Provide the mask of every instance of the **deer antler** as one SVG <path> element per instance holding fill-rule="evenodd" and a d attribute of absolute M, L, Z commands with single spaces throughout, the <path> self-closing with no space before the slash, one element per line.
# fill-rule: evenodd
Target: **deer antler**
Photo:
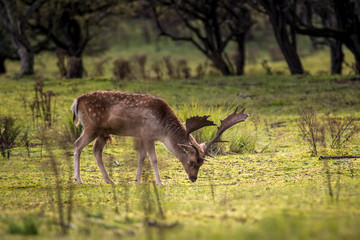
<path fill-rule="evenodd" d="M 190 133 L 195 131 L 201 128 L 207 126 L 211 126 L 216 124 L 212 123 L 214 122 L 207 119 L 210 115 L 206 115 L 208 116 L 195 116 L 187 119 L 186 122 L 186 132 L 188 137 Z"/>
<path fill-rule="evenodd" d="M 209 152 L 211 145 L 217 142 L 229 142 L 227 141 L 221 140 L 220 137 L 222 133 L 232 126 L 238 123 L 246 120 L 249 115 L 250 114 L 244 114 L 244 112 L 245 108 L 244 108 L 238 113 L 236 113 L 238 109 L 237 107 L 234 112 L 223 120 L 222 119 L 220 127 L 218 127 L 218 130 L 215 136 L 210 142 L 206 144 L 204 152 L 206 153 L 204 154 L 211 156 L 209 153 Z"/>

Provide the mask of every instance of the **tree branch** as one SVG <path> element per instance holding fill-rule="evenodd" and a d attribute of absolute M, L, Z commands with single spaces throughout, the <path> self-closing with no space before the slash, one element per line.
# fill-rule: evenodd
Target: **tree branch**
<path fill-rule="evenodd" d="M 323 28 L 309 27 L 296 25 L 296 31 L 300 34 L 306 35 L 310 35 L 316 37 L 327 37 L 334 38 L 340 40 L 344 40 L 348 34 L 348 32 L 346 31 L 339 30 L 327 28 Z"/>
<path fill-rule="evenodd" d="M 24 25 L 25 25 L 33 12 L 39 8 L 45 3 L 49 1 L 50 0 L 37 0 L 36 2 L 32 4 L 25 14 L 21 21 L 20 25 L 20 29 L 22 33 L 23 31 Z"/>
<path fill-rule="evenodd" d="M 164 29 L 160 22 L 158 13 L 157 12 L 154 6 L 152 4 L 151 8 L 152 7 L 153 12 L 157 28 L 158 28 L 160 32 L 160 36 L 166 36 L 171 38 L 172 40 L 177 41 L 187 41 L 191 42 L 202 52 L 207 56 L 208 56 L 208 52 L 200 46 L 200 44 L 195 41 L 192 37 L 179 37 L 175 36 L 164 30 Z"/>

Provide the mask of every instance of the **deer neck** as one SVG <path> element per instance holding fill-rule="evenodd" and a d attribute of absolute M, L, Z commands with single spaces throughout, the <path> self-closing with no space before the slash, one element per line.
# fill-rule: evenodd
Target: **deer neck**
<path fill-rule="evenodd" d="M 179 120 L 177 121 L 172 122 L 171 126 L 168 126 L 166 135 L 163 140 L 164 145 L 170 150 L 173 155 L 181 161 L 186 158 L 186 154 L 183 150 L 178 144 L 189 144 L 189 141 L 187 137 L 186 130 L 183 124 Z M 193 141 L 196 141 L 194 140 L 193 140 L 192 136 L 190 136 Z"/>

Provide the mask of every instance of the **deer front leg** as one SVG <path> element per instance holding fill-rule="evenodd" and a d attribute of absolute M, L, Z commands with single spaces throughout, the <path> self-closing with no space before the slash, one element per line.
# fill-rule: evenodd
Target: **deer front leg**
<path fill-rule="evenodd" d="M 115 183 L 109 176 L 103 163 L 102 158 L 103 149 L 106 143 L 106 139 L 102 137 L 98 137 L 95 141 L 93 148 L 93 152 L 97 162 L 99 168 L 101 172 L 106 183 L 115 184 Z"/>
<path fill-rule="evenodd" d="M 150 141 L 145 143 L 145 148 L 149 156 L 151 163 L 152 163 L 155 175 L 155 178 L 156 184 L 160 185 L 164 185 L 163 184 L 161 181 L 159 173 L 157 161 L 157 157 L 155 147 L 155 143 L 154 141 Z"/>
<path fill-rule="evenodd" d="M 139 150 L 138 148 L 139 154 L 139 159 L 137 172 L 136 177 L 136 181 L 137 183 L 141 183 L 141 179 L 142 169 L 143 164 L 146 157 L 146 150 L 144 144 L 144 143 L 141 139 L 139 142 Z"/>
<path fill-rule="evenodd" d="M 93 135 L 89 133 L 84 131 L 79 138 L 75 141 L 74 146 L 74 171 L 75 181 L 79 184 L 83 183 L 83 182 L 80 176 L 80 158 L 81 152 L 85 146 L 86 146 L 91 142 L 95 139 L 94 138 Z"/>

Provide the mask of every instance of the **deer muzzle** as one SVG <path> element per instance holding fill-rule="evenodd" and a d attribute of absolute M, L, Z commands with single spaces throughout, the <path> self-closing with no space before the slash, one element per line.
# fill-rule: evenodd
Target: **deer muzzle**
<path fill-rule="evenodd" d="M 197 178 L 197 176 L 194 176 L 190 177 L 189 175 L 188 179 L 192 182 L 196 182 Z"/>

